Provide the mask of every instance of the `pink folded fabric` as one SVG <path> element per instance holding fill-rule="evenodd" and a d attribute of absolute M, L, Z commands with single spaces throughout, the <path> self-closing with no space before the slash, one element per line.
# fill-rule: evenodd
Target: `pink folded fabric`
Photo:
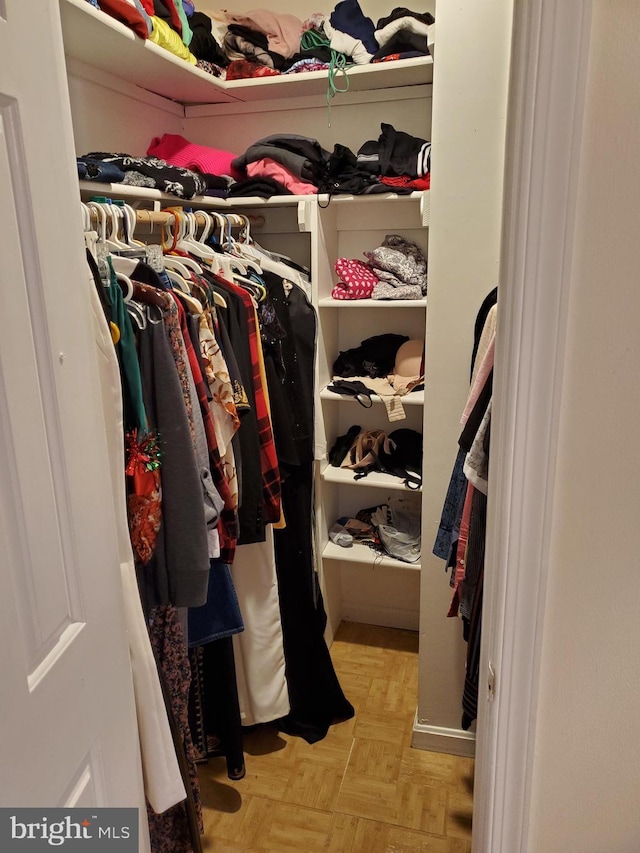
<path fill-rule="evenodd" d="M 294 175 L 286 168 L 271 158 L 264 158 L 247 164 L 246 168 L 247 174 L 251 177 L 268 177 L 273 178 L 281 183 L 295 195 L 317 194 L 317 190 L 316 186 L 308 182 L 302 181 Z"/>
<path fill-rule="evenodd" d="M 300 42 L 302 31 L 302 21 L 292 14 L 280 14 L 264 9 L 260 9 L 242 13 L 226 12 L 227 21 L 231 24 L 235 24 L 259 31 L 267 36 L 269 50 L 273 51 L 285 57 L 290 57 L 300 51 Z"/>
<path fill-rule="evenodd" d="M 202 173 L 218 175 L 230 175 L 239 181 L 243 178 L 242 173 L 232 167 L 231 162 L 237 155 L 231 152 L 210 147 L 198 145 L 190 142 L 182 136 L 174 134 L 165 134 L 161 137 L 157 137 L 152 140 L 147 150 L 148 155 L 162 159 L 173 165 L 191 169 Z"/>
<path fill-rule="evenodd" d="M 372 271 L 370 266 L 357 259 L 339 258 L 335 264 L 335 270 L 342 280 L 332 289 L 332 297 L 338 299 L 363 299 L 370 298 L 374 287 L 379 281 Z"/>

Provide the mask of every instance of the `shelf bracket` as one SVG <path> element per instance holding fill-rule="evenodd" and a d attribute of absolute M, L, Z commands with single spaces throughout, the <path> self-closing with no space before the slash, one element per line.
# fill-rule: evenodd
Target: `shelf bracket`
<path fill-rule="evenodd" d="M 430 192 L 423 192 L 420 199 L 420 212 L 422 224 L 423 227 L 428 227 L 430 222 Z"/>
<path fill-rule="evenodd" d="M 309 199 L 305 199 L 298 202 L 298 227 L 300 232 L 312 232 L 314 225 L 312 211 L 313 206 Z"/>

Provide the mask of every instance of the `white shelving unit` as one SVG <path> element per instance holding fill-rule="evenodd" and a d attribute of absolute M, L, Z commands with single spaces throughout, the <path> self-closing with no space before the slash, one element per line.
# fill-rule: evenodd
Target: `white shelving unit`
<path fill-rule="evenodd" d="M 326 450 L 355 423 L 364 429 L 381 428 L 388 432 L 407 427 L 422 433 L 424 406 L 429 390 L 406 394 L 402 399 L 406 415 L 404 420 L 390 423 L 380 396 L 373 395 L 371 408 L 362 407 L 352 398 L 339 396 L 326 388 L 333 377 L 332 366 L 339 351 L 356 346 L 367 337 L 390 332 L 402 334 L 415 339 L 425 339 L 427 299 L 405 301 L 335 300 L 329 295 L 337 279 L 334 267 L 337 257 L 364 258 L 363 252 L 379 246 L 387 233 L 397 233 L 416 242 L 428 254 L 429 193 L 395 196 L 392 200 L 373 197 L 355 198 L 317 211 L 317 283 L 319 327 L 318 362 L 319 405 L 326 437 Z M 409 490 L 400 478 L 374 471 L 359 480 L 354 479 L 355 471 L 329 466 L 324 457 L 317 483 L 317 513 L 322 575 L 331 630 L 336 628 L 340 618 L 369 621 L 392 626 L 418 629 L 420 564 L 410 564 L 376 554 L 364 545 L 345 550 L 328 540 L 328 531 L 337 518 L 356 514 L 361 509 L 393 501 L 409 493 L 419 509 L 422 497 L 419 490 Z"/>

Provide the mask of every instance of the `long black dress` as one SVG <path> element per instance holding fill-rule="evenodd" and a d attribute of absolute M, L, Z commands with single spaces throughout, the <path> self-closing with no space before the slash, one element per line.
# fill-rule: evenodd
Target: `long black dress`
<path fill-rule="evenodd" d="M 277 723 L 284 732 L 301 736 L 311 743 L 324 738 L 331 724 L 353 717 L 354 710 L 341 689 L 323 636 L 326 623 L 326 617 L 313 562 L 313 511 L 314 365 L 317 319 L 315 311 L 302 290 L 272 273 L 264 273 L 268 296 L 260 308 L 261 330 L 275 441 L 282 480 L 282 502 L 287 528 L 275 531 L 275 552 L 287 680 L 291 711 Z"/>

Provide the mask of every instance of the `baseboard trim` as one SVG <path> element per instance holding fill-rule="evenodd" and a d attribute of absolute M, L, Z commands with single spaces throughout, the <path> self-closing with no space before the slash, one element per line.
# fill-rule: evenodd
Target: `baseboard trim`
<path fill-rule="evenodd" d="M 342 620 L 346 621 L 417 631 L 419 630 L 419 612 L 406 610 L 399 608 L 392 608 L 376 605 L 351 604 L 343 601 L 342 608 Z"/>
<path fill-rule="evenodd" d="M 474 733 L 461 730 L 422 724 L 415 718 L 413 728 L 412 747 L 418 749 L 446 753 L 466 757 L 474 757 L 476 737 Z"/>

